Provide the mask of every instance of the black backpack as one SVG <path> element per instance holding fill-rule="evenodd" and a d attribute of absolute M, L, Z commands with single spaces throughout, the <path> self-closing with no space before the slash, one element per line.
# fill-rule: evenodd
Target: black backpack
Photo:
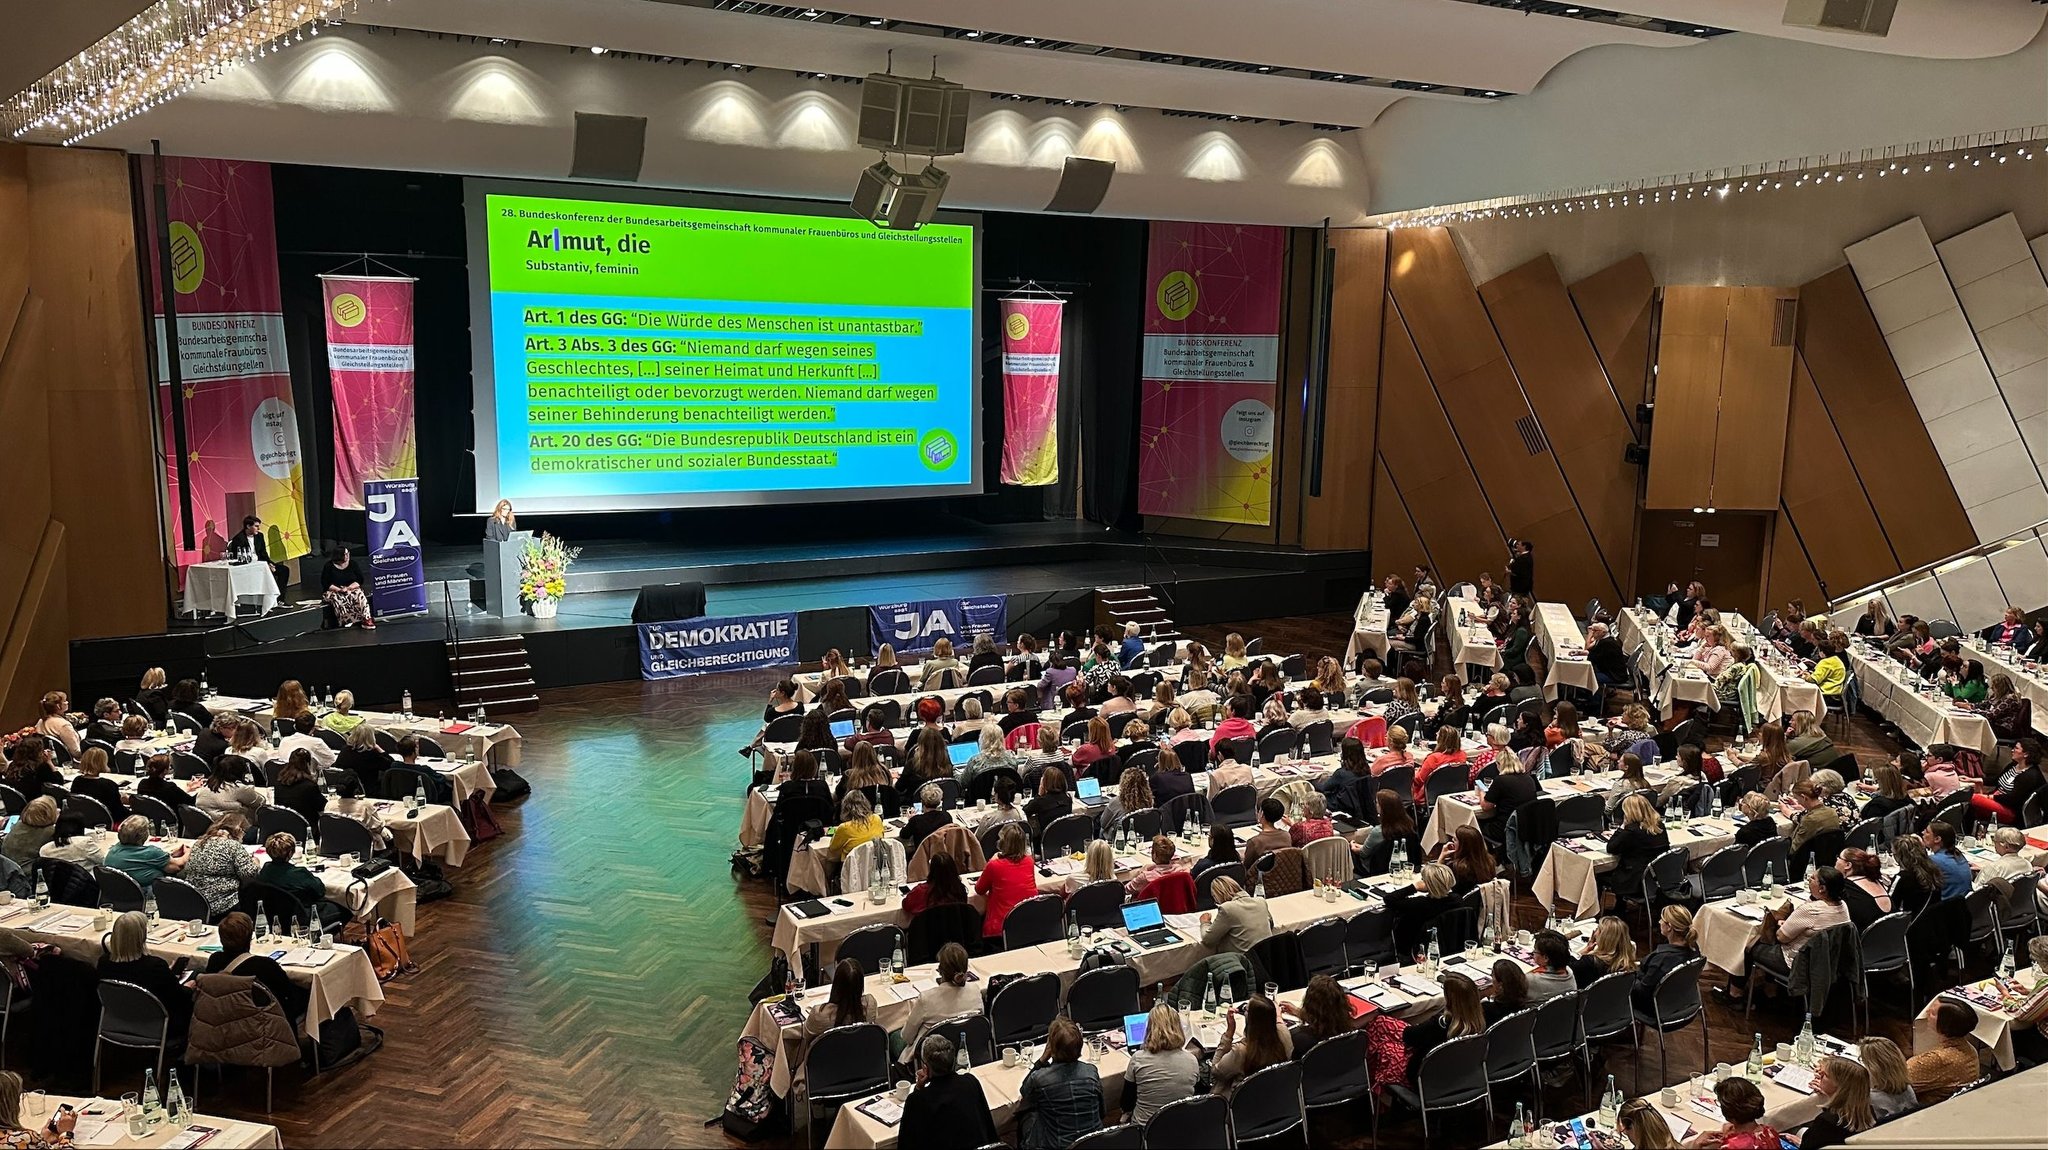
<path fill-rule="evenodd" d="M 492 802 L 510 802 L 530 796 L 532 789 L 530 783 L 522 776 L 508 768 L 496 768 L 491 771 L 495 786 Z"/>

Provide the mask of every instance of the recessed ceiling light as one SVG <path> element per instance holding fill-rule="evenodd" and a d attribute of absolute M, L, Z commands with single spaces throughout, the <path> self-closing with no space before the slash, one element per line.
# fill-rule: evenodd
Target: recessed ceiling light
<path fill-rule="evenodd" d="M 885 23 L 882 18 L 870 18 L 867 23 L 872 26 L 879 26 Z"/>
<path fill-rule="evenodd" d="M 966 38 L 979 38 L 981 34 L 979 31 L 970 30 L 965 33 Z"/>
<path fill-rule="evenodd" d="M 1271 66 L 1265 66 L 1258 66 L 1257 71 L 1262 72 L 1271 72 Z"/>
<path fill-rule="evenodd" d="M 1337 81 L 1342 81 L 1346 79 L 1345 74 L 1334 74 L 1332 78 Z"/>
<path fill-rule="evenodd" d="M 1567 14 L 1577 14 L 1582 10 L 1577 7 L 1567 7 L 1565 10 Z"/>
<path fill-rule="evenodd" d="M 592 46 L 590 49 L 591 54 L 600 56 L 605 54 L 608 50 L 604 47 L 600 46 Z"/>
<path fill-rule="evenodd" d="M 1028 37 L 1023 40 L 1024 44 L 1028 46 L 1038 44 L 1038 39 Z"/>
<path fill-rule="evenodd" d="M 503 44 L 507 42 L 505 38 L 501 37 L 490 37 L 490 43 L 495 44 Z"/>
<path fill-rule="evenodd" d="M 1694 28 L 1693 31 L 1696 34 L 1701 34 L 1703 35 L 1707 33 L 1707 29 L 1703 28 Z"/>
<path fill-rule="evenodd" d="M 802 15 L 808 19 L 815 19 L 821 15 L 820 11 L 816 9 L 806 9 Z"/>

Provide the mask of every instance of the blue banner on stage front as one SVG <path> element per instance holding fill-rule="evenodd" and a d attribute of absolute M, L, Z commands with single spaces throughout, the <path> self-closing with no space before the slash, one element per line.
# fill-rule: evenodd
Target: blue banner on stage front
<path fill-rule="evenodd" d="M 411 478 L 364 481 L 362 495 L 367 514 L 369 586 L 368 595 L 374 616 L 381 618 L 424 613 L 428 609 L 419 528 L 418 479 Z"/>
<path fill-rule="evenodd" d="M 888 642 L 899 652 L 928 652 L 939 637 L 949 639 L 964 657 L 966 647 L 984 633 L 1001 642 L 1006 630 L 1007 596 L 995 595 L 892 603 L 870 606 L 871 651 Z"/>
<path fill-rule="evenodd" d="M 638 624 L 643 679 L 656 680 L 734 670 L 756 669 L 797 663 L 797 616 L 794 612 L 733 617 L 702 617 L 685 620 Z"/>

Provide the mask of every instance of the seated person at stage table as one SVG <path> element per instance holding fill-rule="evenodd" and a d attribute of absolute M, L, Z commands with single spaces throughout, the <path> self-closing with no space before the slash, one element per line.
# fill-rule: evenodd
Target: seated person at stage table
<path fill-rule="evenodd" d="M 359 625 L 367 629 L 374 629 L 376 625 L 365 589 L 363 573 L 353 558 L 349 546 L 343 545 L 331 552 L 328 562 L 322 567 L 323 600 L 333 612 L 337 623 L 342 629 Z"/>
<path fill-rule="evenodd" d="M 241 531 L 227 544 L 227 555 L 231 563 L 260 562 L 270 567 L 279 590 L 289 585 L 289 570 L 284 564 L 272 562 L 269 555 L 261 517 L 253 515 L 244 517 Z"/>
<path fill-rule="evenodd" d="M 509 499 L 500 499 L 494 507 L 493 513 L 486 524 L 484 540 L 488 542 L 507 542 L 513 533 L 518 530 L 512 504 Z"/>
<path fill-rule="evenodd" d="M 2024 621 L 2024 613 L 2017 606 L 2008 606 L 2004 611 L 2002 621 L 1985 629 L 1981 636 L 1985 641 L 1994 645 L 2005 645 L 2024 652 L 2033 646 L 2034 634 Z"/>
<path fill-rule="evenodd" d="M 342 777 L 335 783 L 333 797 L 327 801 L 324 810 L 353 820 L 363 825 L 369 832 L 373 843 L 379 846 L 389 846 L 392 833 L 383 825 L 374 802 L 365 798 L 363 784 L 353 774 Z M 811 781 L 822 791 L 823 782 L 812 777 Z M 782 794 L 786 796 L 791 793 L 785 783 Z M 317 818 L 312 824 L 317 827 Z M 815 773 L 815 762 L 811 769 Z"/>

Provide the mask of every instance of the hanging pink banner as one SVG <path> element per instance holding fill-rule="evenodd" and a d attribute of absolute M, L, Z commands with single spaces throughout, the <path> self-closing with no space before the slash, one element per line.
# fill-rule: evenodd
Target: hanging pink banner
<path fill-rule="evenodd" d="M 363 485 L 370 481 L 416 477 L 414 319 L 413 312 L 414 280 L 408 277 L 322 276 L 324 311 L 334 415 L 334 507 L 363 510 Z"/>
<path fill-rule="evenodd" d="M 158 339 L 160 394 L 171 508 L 189 499 L 197 538 L 178 548 L 180 564 L 220 557 L 247 514 L 263 519 L 268 558 L 277 563 L 309 552 L 303 497 L 302 459 L 285 346 L 270 171 L 265 163 L 168 156 L 164 161 L 168 209 L 171 289 L 175 292 L 189 490 L 180 490 L 176 460 L 167 454 L 175 443 L 160 260 L 148 259 Z M 147 197 L 150 236 L 157 236 L 154 198 Z"/>
<path fill-rule="evenodd" d="M 1000 301 L 1003 327 L 1003 367 L 1005 414 L 1005 433 L 1001 469 L 1001 483 L 1023 486 L 1048 485 L 1058 481 L 1057 407 L 1064 305 L 1061 300 L 1005 299 Z"/>
<path fill-rule="evenodd" d="M 1271 523 L 1280 323 L 1286 230 L 1276 227 L 1155 221 L 1150 228 L 1140 425 L 1140 513 L 1256 525 Z"/>

